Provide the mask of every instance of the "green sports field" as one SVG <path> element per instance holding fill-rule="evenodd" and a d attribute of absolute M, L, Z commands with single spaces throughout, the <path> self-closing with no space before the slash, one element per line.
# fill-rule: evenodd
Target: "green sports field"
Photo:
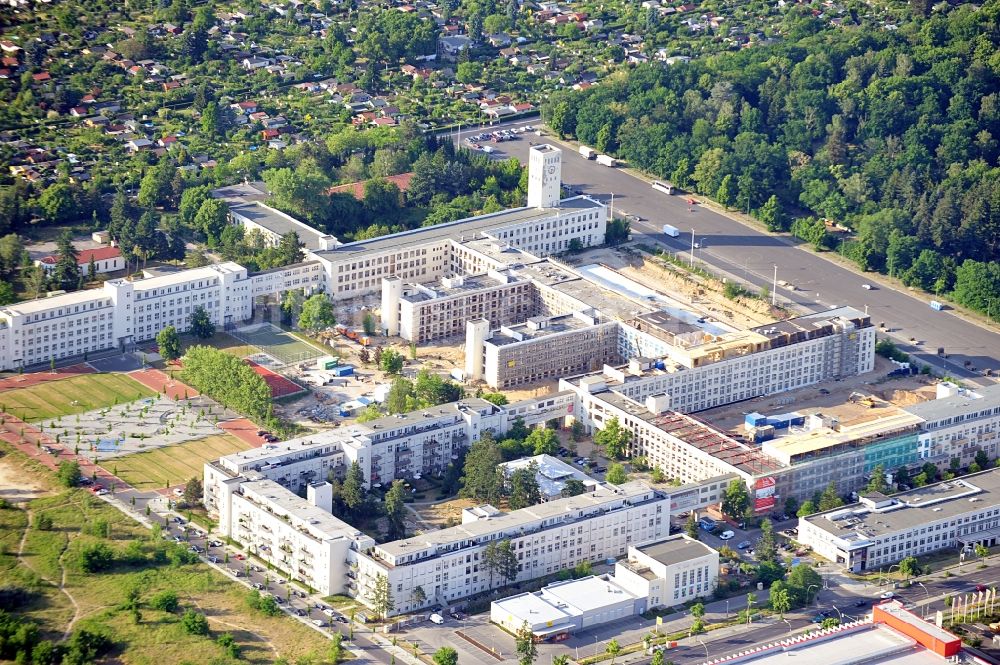
<path fill-rule="evenodd" d="M 154 490 L 183 485 L 192 477 L 202 478 L 204 463 L 224 455 L 249 449 L 250 445 L 230 435 L 218 435 L 104 461 L 103 466 L 138 490 Z"/>
<path fill-rule="evenodd" d="M 0 409 L 28 422 L 38 421 L 130 402 L 155 395 L 153 391 L 123 374 L 86 374 L 65 379 L 38 384 L 30 387 L 4 391 L 0 395 Z"/>

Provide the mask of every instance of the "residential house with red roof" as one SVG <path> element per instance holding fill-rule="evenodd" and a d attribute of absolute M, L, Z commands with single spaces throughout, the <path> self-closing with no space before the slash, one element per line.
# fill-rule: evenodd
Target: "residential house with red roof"
<path fill-rule="evenodd" d="M 81 274 L 86 276 L 92 258 L 98 274 L 109 273 L 125 269 L 125 262 L 118 247 L 100 247 L 92 249 L 79 250 L 77 262 Z M 35 261 L 35 265 L 40 266 L 47 273 L 54 271 L 59 255 L 50 255 Z"/>

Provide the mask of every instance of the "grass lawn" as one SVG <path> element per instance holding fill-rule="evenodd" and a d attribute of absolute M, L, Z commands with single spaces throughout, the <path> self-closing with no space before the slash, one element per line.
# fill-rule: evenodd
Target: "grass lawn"
<path fill-rule="evenodd" d="M 198 345 L 209 346 L 232 354 L 242 358 L 257 352 L 257 350 L 232 336 L 223 332 L 217 332 L 212 338 L 206 339 L 199 339 L 189 335 L 182 336 L 182 355 L 189 347 Z"/>
<path fill-rule="evenodd" d="M 236 663 L 225 658 L 215 639 L 228 631 L 240 646 L 241 662 L 264 665 L 285 657 L 289 662 L 319 663 L 330 642 L 316 632 L 287 616 L 267 617 L 249 608 L 246 602 L 247 590 L 203 563 L 170 563 L 172 546 L 87 491 L 55 488 L 46 496 L 27 502 L 26 508 L 0 508 L 0 586 L 17 586 L 29 591 L 29 600 L 13 612 L 38 624 L 42 638 L 59 641 L 72 620 L 74 630 L 85 629 L 105 635 L 114 643 L 105 660 L 136 665 L 181 665 L 187 663 Z M 87 574 L 79 567 L 84 546 L 102 541 L 119 555 L 127 550 L 137 558 L 130 564 L 119 561 L 108 571 Z M 186 634 L 179 619 L 186 609 L 205 614 L 211 631 L 207 637 Z M 181 607 L 176 613 L 153 610 L 148 603 L 153 595 L 166 589 L 176 592 Z M 139 622 L 122 606 L 130 589 L 140 590 Z M 52 529 L 41 531 L 33 526 L 40 513 L 52 519 Z M 26 473 L 44 475 L 51 486 L 52 473 L 24 466 Z M 9 459 L 23 456 L 4 445 L 0 450 Z M 23 554 L 18 556 L 19 542 L 26 531 Z M 57 587 L 64 578 L 64 591 Z M 106 529 L 106 537 L 95 534 Z"/>
<path fill-rule="evenodd" d="M 80 413 L 156 395 L 153 391 L 123 374 L 88 374 L 17 389 L 5 391 L 0 397 L 0 408 L 28 422 L 32 422 L 76 413 Z"/>
<path fill-rule="evenodd" d="M 106 461 L 103 465 L 134 487 L 141 490 L 153 490 L 186 483 L 192 477 L 202 478 L 203 472 L 203 464 L 207 461 L 250 448 L 248 444 L 231 435 L 216 435 L 205 438 L 134 454 Z"/>

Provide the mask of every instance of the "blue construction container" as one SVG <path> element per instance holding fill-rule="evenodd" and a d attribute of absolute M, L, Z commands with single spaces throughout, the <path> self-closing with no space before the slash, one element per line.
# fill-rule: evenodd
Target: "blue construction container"
<path fill-rule="evenodd" d="M 355 369 L 353 365 L 340 365 L 329 370 L 337 377 L 344 377 L 353 375 Z"/>
<path fill-rule="evenodd" d="M 758 412 L 752 412 L 745 415 L 745 426 L 747 429 L 761 426 L 767 423 L 767 418 L 762 414 Z"/>
<path fill-rule="evenodd" d="M 662 360 L 656 360 L 654 364 L 654 367 L 659 370 L 664 370 L 665 368 L 665 362 Z"/>

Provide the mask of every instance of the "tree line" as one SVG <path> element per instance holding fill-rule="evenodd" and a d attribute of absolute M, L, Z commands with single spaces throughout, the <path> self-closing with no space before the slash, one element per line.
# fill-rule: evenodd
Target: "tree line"
<path fill-rule="evenodd" d="M 891 31 L 875 24 L 831 29 L 801 7 L 802 22 L 780 42 L 665 66 L 654 64 L 637 67 L 627 76 L 614 76 L 587 91 L 555 93 L 543 108 L 543 117 L 556 132 L 618 156 L 637 167 L 759 218 L 770 230 L 790 230 L 815 245 L 835 247 L 863 269 L 890 273 L 909 284 L 951 296 L 959 303 L 986 312 L 1000 284 L 1000 171 L 997 167 L 1000 112 L 1000 71 L 995 58 L 1000 34 L 997 8 L 962 5 L 925 17 L 919 12 Z M 852 236 L 842 243 L 822 220 L 832 220 L 851 229 Z M 1000 316 L 1000 303 L 995 303 L 991 314 Z"/>
<path fill-rule="evenodd" d="M 240 358 L 208 346 L 196 345 L 189 348 L 183 357 L 183 368 L 181 372 L 181 379 L 225 406 L 234 410 L 267 427 L 273 427 L 277 424 L 273 415 L 271 391 L 264 379 Z"/>

